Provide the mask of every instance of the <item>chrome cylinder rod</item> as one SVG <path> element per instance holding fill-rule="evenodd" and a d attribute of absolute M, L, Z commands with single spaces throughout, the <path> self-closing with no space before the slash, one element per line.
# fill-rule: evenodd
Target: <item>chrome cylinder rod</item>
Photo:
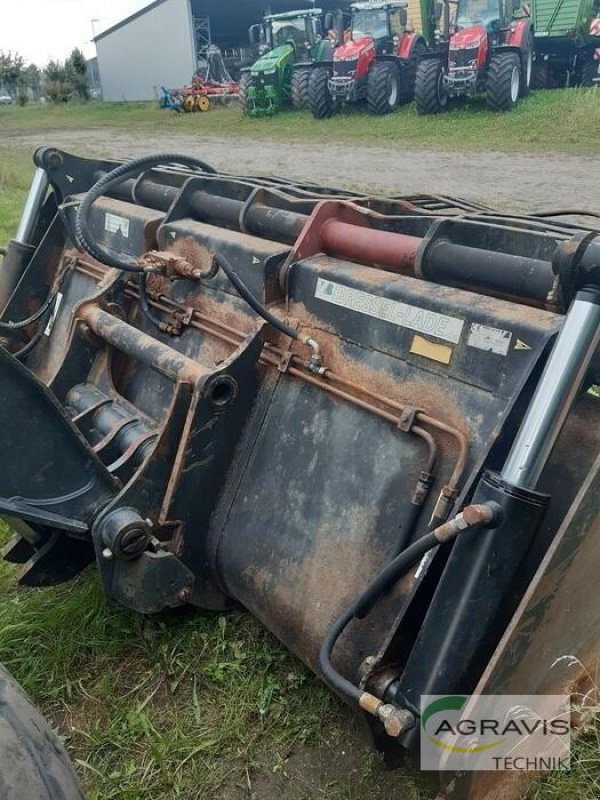
<path fill-rule="evenodd" d="M 581 388 L 587 369 L 600 340 L 600 289 L 586 289 L 578 292 L 566 316 L 538 385 L 501 473 L 501 477 L 509 483 L 522 488 L 535 489 L 537 483 L 569 412 Z"/>
<path fill-rule="evenodd" d="M 22 244 L 30 244 L 34 229 L 36 224 L 45 198 L 49 183 L 46 171 L 41 168 L 37 168 L 34 176 L 26 202 L 15 238 L 16 241 Z"/>

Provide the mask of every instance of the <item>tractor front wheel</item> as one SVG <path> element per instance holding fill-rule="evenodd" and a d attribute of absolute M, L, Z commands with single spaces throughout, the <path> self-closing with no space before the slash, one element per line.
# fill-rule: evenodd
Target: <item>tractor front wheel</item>
<path fill-rule="evenodd" d="M 308 92 L 308 107 L 315 119 L 323 119 L 332 116 L 334 106 L 329 87 L 330 71 L 326 68 L 319 67 L 312 70 L 309 81 Z"/>
<path fill-rule="evenodd" d="M 398 105 L 400 97 L 400 79 L 399 70 L 396 64 L 386 61 L 375 61 L 368 74 L 367 91 L 367 101 L 369 112 L 376 115 L 381 115 L 389 113 Z"/>
<path fill-rule="evenodd" d="M 295 110 L 301 110 L 307 107 L 308 103 L 308 96 L 311 73 L 311 68 L 303 68 L 301 69 L 295 69 L 292 74 L 291 83 L 291 97 L 292 105 Z"/>
<path fill-rule="evenodd" d="M 506 111 L 514 109 L 518 101 L 521 90 L 521 66 L 519 54 L 512 52 L 498 52 L 493 55 L 490 61 L 486 84 L 488 108 L 494 111 Z"/>
<path fill-rule="evenodd" d="M 419 63 L 417 70 L 415 88 L 415 100 L 417 113 L 423 115 L 440 113 L 447 107 L 448 97 L 448 92 L 444 82 L 444 78 L 446 74 L 446 66 L 439 58 L 427 59 Z"/>
<path fill-rule="evenodd" d="M 56 735 L 9 674 L 0 665 L 0 797 L 15 800 L 83 800 L 83 796 L 74 770 L 65 749 Z"/>
<path fill-rule="evenodd" d="M 243 73 L 240 78 L 239 89 L 238 101 L 243 113 L 246 114 L 248 111 L 248 89 L 251 83 L 252 78 L 250 73 Z"/>

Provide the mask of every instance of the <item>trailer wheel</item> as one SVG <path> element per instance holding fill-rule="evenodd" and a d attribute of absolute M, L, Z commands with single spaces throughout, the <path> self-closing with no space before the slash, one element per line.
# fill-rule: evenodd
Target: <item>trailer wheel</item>
<path fill-rule="evenodd" d="M 398 105 L 400 97 L 400 81 L 399 70 L 396 64 L 390 62 L 382 61 L 373 63 L 368 75 L 367 90 L 367 102 L 370 113 L 377 115 L 381 115 L 389 113 Z"/>
<path fill-rule="evenodd" d="M 307 107 L 308 103 L 308 95 L 311 72 L 309 68 L 295 69 L 292 74 L 291 83 L 291 95 L 292 105 L 295 110 L 301 110 Z"/>
<path fill-rule="evenodd" d="M 422 115 L 440 113 L 447 107 L 448 97 L 447 89 L 444 83 L 444 77 L 446 73 L 446 68 L 443 62 L 438 58 L 421 61 L 417 69 L 415 88 L 415 100 L 417 113 Z"/>
<path fill-rule="evenodd" d="M 242 73 L 239 84 L 239 90 L 238 101 L 243 113 L 246 114 L 248 110 L 248 88 L 251 83 L 251 77 L 250 73 Z"/>
<path fill-rule="evenodd" d="M 548 62 L 544 59 L 540 57 L 535 59 L 532 66 L 531 88 L 535 90 L 548 88 L 549 82 L 549 69 Z"/>
<path fill-rule="evenodd" d="M 520 92 L 522 98 L 528 95 L 531 87 L 533 70 L 534 46 L 534 41 L 532 33 L 529 33 L 526 44 L 521 53 L 521 83 Z"/>
<path fill-rule="evenodd" d="M 416 87 L 416 81 L 419 65 L 423 56 L 427 51 L 426 45 L 422 40 L 418 40 L 414 45 L 406 64 L 401 73 L 399 102 L 400 104 L 409 103 L 415 99 Z"/>
<path fill-rule="evenodd" d="M 320 67 L 312 70 L 309 81 L 308 92 L 308 107 L 315 119 L 322 119 L 330 117 L 333 112 L 333 101 L 329 89 L 329 80 L 330 74 L 327 68 Z"/>
<path fill-rule="evenodd" d="M 500 52 L 493 55 L 490 61 L 487 79 L 487 106 L 494 111 L 505 111 L 514 109 L 518 101 L 521 87 L 521 67 L 519 54 L 512 52 Z"/>
<path fill-rule="evenodd" d="M 5 669 L 0 666 L 0 797 L 12 800 L 83 800 L 83 796 L 74 770 L 64 747 L 44 719 Z"/>
<path fill-rule="evenodd" d="M 210 107 L 210 101 L 207 95 L 199 95 L 196 99 L 196 110 L 200 112 L 207 112 Z"/>

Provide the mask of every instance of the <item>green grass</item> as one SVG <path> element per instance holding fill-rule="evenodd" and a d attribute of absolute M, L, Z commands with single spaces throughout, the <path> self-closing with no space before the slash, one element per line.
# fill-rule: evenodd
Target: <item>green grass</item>
<path fill-rule="evenodd" d="M 383 771 L 343 705 L 248 614 L 238 611 L 225 615 L 187 611 L 146 618 L 134 614 L 105 599 L 93 569 L 66 586 L 40 590 L 18 589 L 15 584 L 15 568 L 0 562 L 0 659 L 15 675 L 64 738 L 91 800 L 148 800 L 238 798 L 313 800 L 430 800 L 435 793 L 424 787 L 420 775 L 404 771 L 391 774 Z M 533 800 L 589 800 L 600 796 L 600 724 L 592 724 L 576 746 L 576 766 L 568 773 L 553 774 L 536 785 L 529 796 Z M 29 156 L 18 149 L 0 148 L 0 245 L 14 232 L 33 168 Z M 100 105 L 73 109 L 43 109 L 38 119 L 30 108 L 1 111 L 0 118 L 16 128 L 32 118 L 45 127 L 76 120 L 76 126 L 100 124 L 103 114 L 111 125 L 122 110 Z M 134 108 L 127 125 L 145 125 L 159 113 L 149 107 Z M 205 123 L 195 118 L 176 119 L 165 116 L 165 125 L 186 127 Z M 290 124 L 291 114 L 258 125 L 280 131 Z M 519 114 L 495 118 L 501 126 L 510 118 L 519 125 Z M 401 113 L 393 119 L 375 121 L 387 127 L 403 117 Z M 237 120 L 238 127 L 249 130 L 255 123 Z M 481 111 L 461 111 L 478 119 Z M 434 122 L 446 126 L 451 116 Z M 354 125 L 365 124 L 360 115 Z"/>
<path fill-rule="evenodd" d="M 306 112 L 286 112 L 270 119 L 245 119 L 237 107 L 215 108 L 205 114 L 178 115 L 159 109 L 155 103 L 92 103 L 83 105 L 0 107 L 0 143 L 3 134 L 20 133 L 37 130 L 114 126 L 127 129 L 178 132 L 193 134 L 293 141 L 339 141 L 391 147 L 408 146 L 419 149 L 539 152 L 549 151 L 585 154 L 597 154 L 600 123 L 600 95 L 596 89 L 567 89 L 561 90 L 533 92 L 511 113 L 493 114 L 487 111 L 483 98 L 476 98 L 439 116 L 419 117 L 411 104 L 388 116 L 375 118 L 355 107 L 328 120 L 316 121 Z"/>
<path fill-rule="evenodd" d="M 261 786 L 260 800 L 284 796 L 305 800 L 320 797 L 336 800 L 358 800 L 368 796 L 378 800 L 392 800 L 394 778 L 388 776 L 374 794 L 367 788 L 378 779 L 376 761 L 338 700 L 294 659 L 249 615 L 239 610 L 226 615 L 185 611 L 144 618 L 105 600 L 93 569 L 64 587 L 36 590 L 15 588 L 15 568 L 3 563 L 0 568 L 0 658 L 60 732 L 81 775 L 89 800 L 199 798 L 246 798 L 255 784 Z M 425 800 L 417 776 L 412 777 L 401 800 Z M 311 773 L 316 763 L 338 759 L 342 768 L 327 769 L 325 781 Z M 299 774 L 294 763 L 297 758 L 303 766 Z"/>
<path fill-rule="evenodd" d="M 8 240 L 15 233 L 34 169 L 30 154 L 20 150 L 0 148 L 0 245 L 4 245 Z"/>

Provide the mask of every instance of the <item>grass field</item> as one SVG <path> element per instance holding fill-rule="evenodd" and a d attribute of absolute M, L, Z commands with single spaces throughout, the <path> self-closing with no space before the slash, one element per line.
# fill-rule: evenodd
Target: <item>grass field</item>
<path fill-rule="evenodd" d="M 435 793 L 415 771 L 384 773 L 342 704 L 250 616 L 240 611 L 223 615 L 183 611 L 144 619 L 104 599 L 93 568 L 69 585 L 45 590 L 16 589 L 14 567 L 0 563 L 0 660 L 12 671 L 64 737 L 91 800 L 168 800 L 176 798 L 283 800 L 433 800 Z M 83 127 L 93 125 L 152 126 L 158 112 L 148 105 L 127 109 L 95 105 L 70 109 L 0 109 L 0 129 L 21 130 L 33 127 Z M 577 763 L 571 772 L 551 776 L 532 788 L 529 800 L 589 800 L 600 797 L 600 741 L 597 727 L 591 726 L 576 748 Z M 15 230 L 32 169 L 29 155 L 17 149 L 2 149 L 0 132 L 0 246 Z M 532 123 L 532 130 L 555 141 L 557 149 L 569 149 L 565 130 L 577 130 L 578 151 L 592 144 L 592 127 L 557 120 L 563 136 L 550 124 Z M 506 145 L 502 133 L 490 128 L 485 116 L 476 109 L 456 112 L 480 121 L 480 132 L 467 146 L 478 147 L 491 134 L 497 146 Z M 197 119 L 160 116 L 166 126 L 218 126 L 218 120 L 235 112 L 223 111 Z M 578 112 L 587 107 L 596 118 L 596 147 L 600 97 L 574 91 Z M 287 114 L 269 123 L 274 136 L 286 136 L 294 128 Z M 359 116 L 358 121 L 342 120 L 342 135 L 354 139 L 357 127 L 373 123 Z M 395 116 L 413 126 L 421 123 L 408 109 Z M 233 131 L 240 136 L 248 135 L 248 121 L 238 119 Z M 511 119 L 524 137 L 527 126 L 517 112 Z M 305 120 L 302 135 L 315 136 L 312 120 Z M 528 102 L 534 121 L 539 110 L 535 96 Z M 506 135 L 506 116 L 493 118 Z M 7 529 L 0 527 L 0 543 L 8 537 Z M 445 126 L 450 116 L 435 122 Z M 386 118 L 376 124 L 392 125 Z M 448 125 L 448 136 L 456 136 Z"/>
<path fill-rule="evenodd" d="M 144 130 L 155 129 L 158 124 L 163 131 L 196 131 L 200 134 L 263 139 L 325 141 L 345 141 L 364 144 L 409 146 L 425 149 L 543 152 L 548 150 L 567 153 L 597 154 L 600 125 L 600 96 L 595 89 L 570 89 L 533 93 L 519 104 L 516 110 L 508 114 L 491 114 L 480 97 L 453 108 L 448 113 L 433 117 L 418 117 L 413 105 L 405 106 L 389 116 L 374 117 L 356 108 L 325 121 L 314 120 L 308 112 L 285 112 L 271 119 L 247 119 L 236 106 L 216 108 L 205 114 L 179 115 L 160 109 L 153 103 L 110 104 L 98 103 L 76 106 L 52 106 L 0 107 L 0 144 L 3 132 L 23 132 L 38 128 L 46 129 L 112 126 Z"/>

